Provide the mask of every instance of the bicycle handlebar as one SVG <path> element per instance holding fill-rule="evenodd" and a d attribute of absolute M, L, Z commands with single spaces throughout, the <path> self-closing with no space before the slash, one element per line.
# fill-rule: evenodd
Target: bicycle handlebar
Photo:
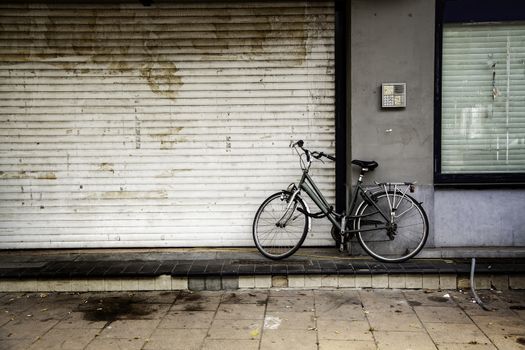
<path fill-rule="evenodd" d="M 336 158 L 334 156 L 327 154 L 326 154 L 323 152 L 315 152 L 313 153 L 318 153 L 318 156 L 316 156 L 312 154 L 316 159 L 321 159 L 319 158 L 324 157 L 333 161 L 336 161 Z"/>
<path fill-rule="evenodd" d="M 295 147 L 297 146 L 303 150 L 305 152 L 307 159 L 308 163 L 310 160 L 310 156 L 311 156 L 319 160 L 323 157 L 333 161 L 336 161 L 336 157 L 332 156 L 333 155 L 326 154 L 323 152 L 314 151 L 312 152 L 304 148 L 304 141 L 302 140 L 298 140 L 298 141 L 292 144 L 291 147 Z"/>

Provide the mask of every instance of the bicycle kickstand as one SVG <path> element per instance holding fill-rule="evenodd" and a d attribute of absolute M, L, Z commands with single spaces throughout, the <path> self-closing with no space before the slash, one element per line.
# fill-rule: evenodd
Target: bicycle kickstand
<path fill-rule="evenodd" d="M 341 237 L 339 247 L 339 252 L 343 253 L 345 249 L 344 245 L 345 246 L 346 241 L 345 237 L 346 227 L 346 215 L 343 215 L 341 221 L 341 228 L 340 233 Z"/>

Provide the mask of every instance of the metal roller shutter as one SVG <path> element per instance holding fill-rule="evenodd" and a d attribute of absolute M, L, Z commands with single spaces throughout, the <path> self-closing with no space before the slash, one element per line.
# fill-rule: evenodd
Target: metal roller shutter
<path fill-rule="evenodd" d="M 334 153 L 334 7 L 328 2 L 281 2 L 175 3 L 155 1 L 151 7 L 144 7 L 138 2 L 86 2 L 52 2 L 48 4 L 13 2 L 0 4 L 0 134 L 0 248 L 252 246 L 251 225 L 255 211 L 265 197 L 300 179 L 299 161 L 288 147 L 291 140 L 304 139 L 311 148 Z M 320 164 L 313 175 L 333 203 L 335 176 L 333 164 Z M 328 244 L 330 226 L 316 222 L 309 244 Z"/>

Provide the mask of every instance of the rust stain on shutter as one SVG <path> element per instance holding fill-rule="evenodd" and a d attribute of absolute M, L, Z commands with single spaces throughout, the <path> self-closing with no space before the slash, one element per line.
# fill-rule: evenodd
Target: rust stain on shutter
<path fill-rule="evenodd" d="M 176 73 L 178 71 L 174 63 L 165 61 L 164 62 L 160 56 L 154 56 L 150 56 L 152 62 L 147 63 L 140 69 L 140 73 L 146 80 L 152 92 L 158 95 L 172 99 L 176 99 L 178 92 L 183 85 L 182 80 Z"/>

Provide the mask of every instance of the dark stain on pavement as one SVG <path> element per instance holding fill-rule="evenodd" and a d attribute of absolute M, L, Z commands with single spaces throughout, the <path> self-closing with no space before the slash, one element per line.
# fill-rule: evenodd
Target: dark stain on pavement
<path fill-rule="evenodd" d="M 177 302 L 181 301 L 184 302 L 193 302 L 198 301 L 202 299 L 202 296 L 198 293 L 192 293 L 182 292 L 177 299 Z"/>
<path fill-rule="evenodd" d="M 257 306 L 265 306 L 267 304 L 267 300 L 257 300 L 256 303 Z"/>
<path fill-rule="evenodd" d="M 198 293 L 194 293 L 182 292 L 176 300 L 176 304 L 186 304 L 183 309 L 186 311 L 200 311 L 204 310 L 202 303 L 206 299 L 203 296 Z"/>
<path fill-rule="evenodd" d="M 415 301 L 408 301 L 408 304 L 413 307 L 416 306 L 421 306 L 422 304 L 421 302 Z"/>
<path fill-rule="evenodd" d="M 204 309 L 204 307 L 199 303 L 191 303 L 187 305 L 184 308 L 185 311 L 203 311 Z"/>
<path fill-rule="evenodd" d="M 235 293 L 231 293 L 224 297 L 223 303 L 230 304 L 236 304 L 241 303 L 242 299 Z"/>
<path fill-rule="evenodd" d="M 434 296 L 430 296 L 429 298 L 428 296 L 428 300 L 436 302 L 442 302 L 444 303 L 449 301 L 449 298 L 443 297 Z"/>
<path fill-rule="evenodd" d="M 136 303 L 134 299 L 129 297 L 110 297 L 108 298 L 93 300 L 88 300 L 85 304 L 81 304 L 78 308 L 78 311 L 82 312 L 85 320 L 94 322 L 101 321 L 107 321 L 112 322 L 121 319 L 141 319 L 155 311 L 154 305 Z"/>
<path fill-rule="evenodd" d="M 519 337 L 516 339 L 516 343 L 520 344 L 521 345 L 525 345 L 525 338 L 523 337 Z"/>
<path fill-rule="evenodd" d="M 509 307 L 510 309 L 515 310 L 525 310 L 525 305 L 513 305 Z"/>

